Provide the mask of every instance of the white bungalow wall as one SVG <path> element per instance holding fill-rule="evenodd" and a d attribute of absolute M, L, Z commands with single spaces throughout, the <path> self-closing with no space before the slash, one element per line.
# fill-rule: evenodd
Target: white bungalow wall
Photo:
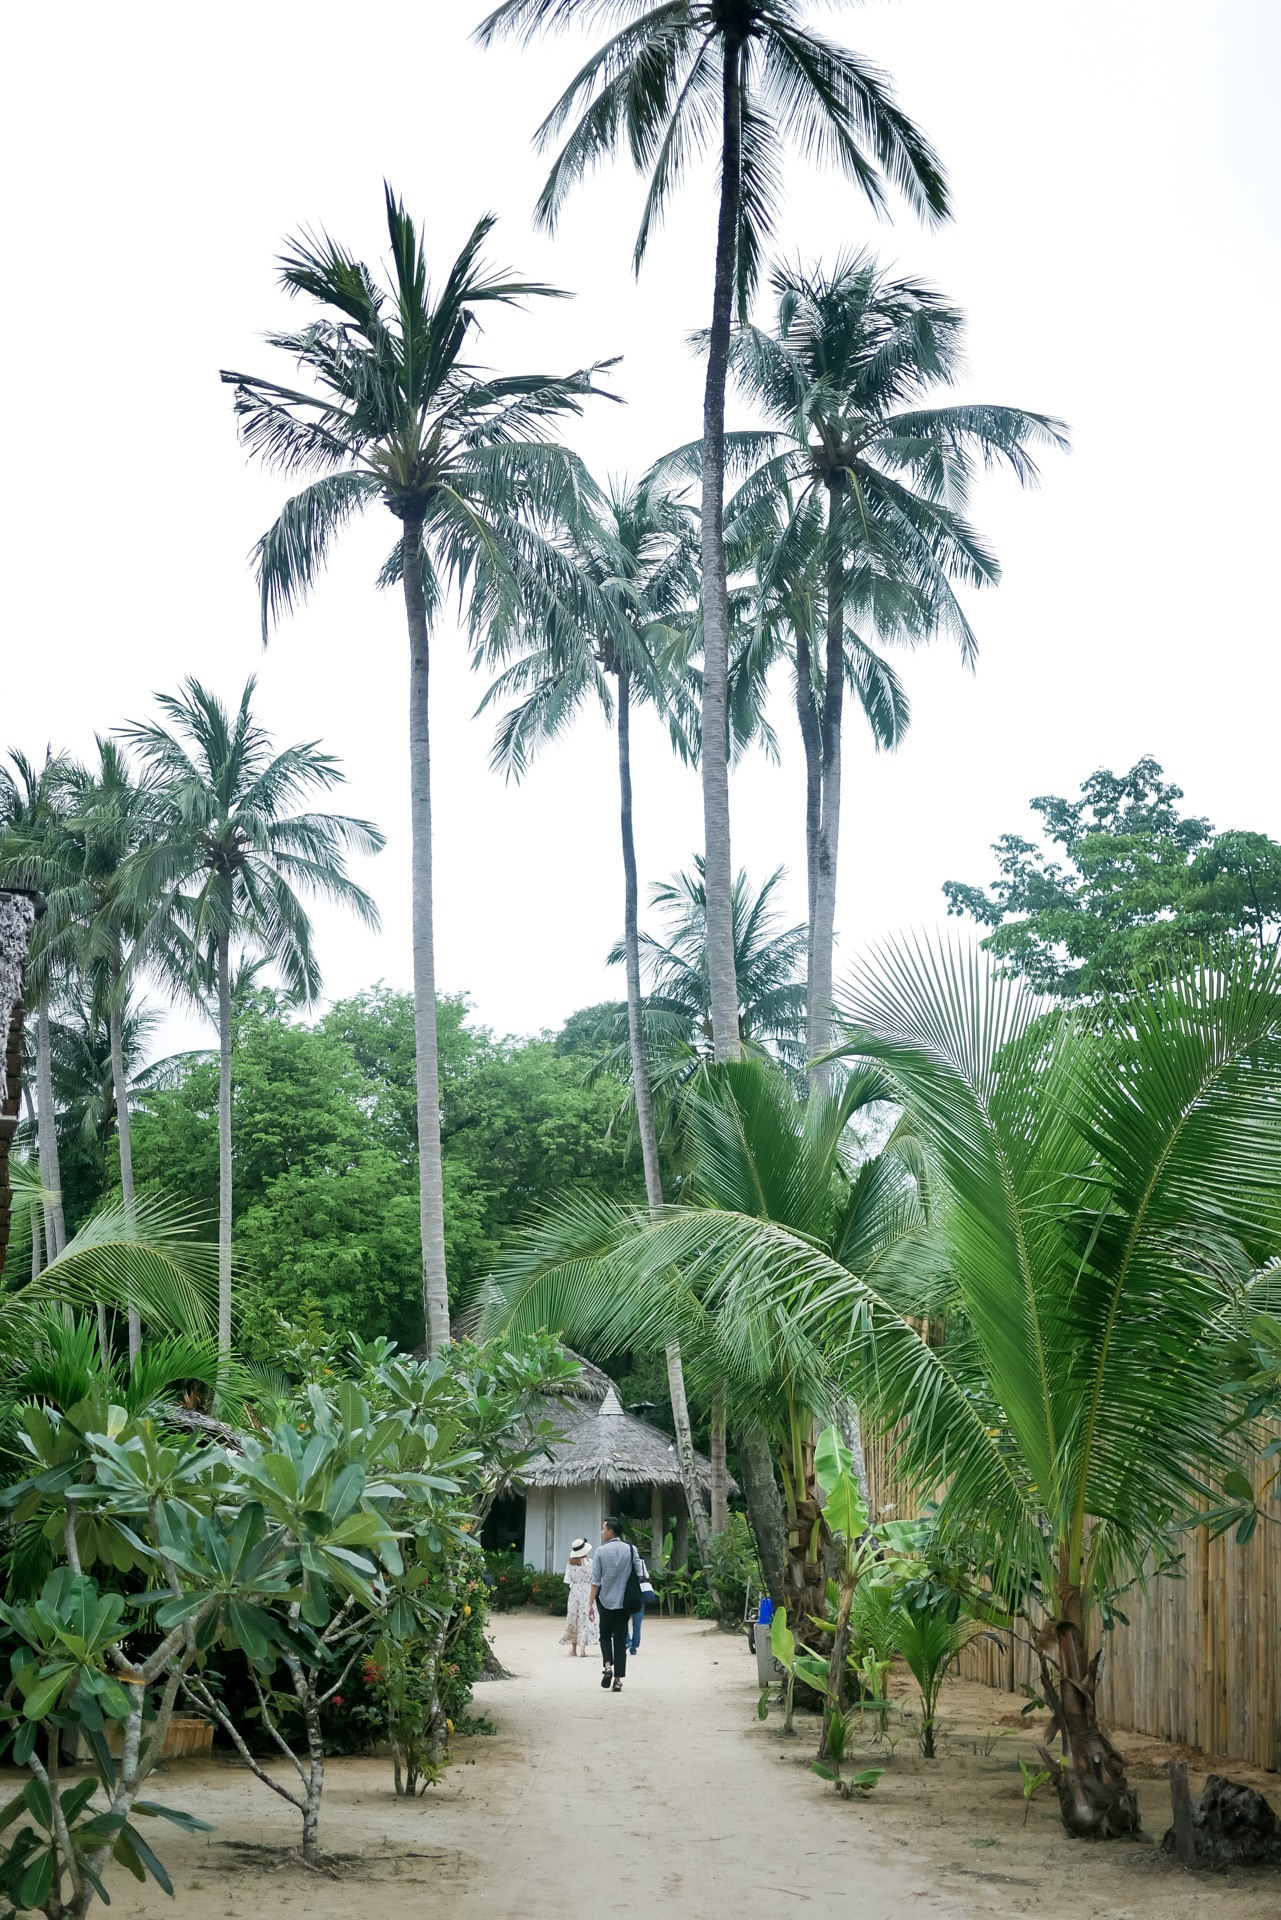
<path fill-rule="evenodd" d="M 601 1523 L 608 1509 L 608 1488 L 603 1482 L 583 1486 L 548 1488 L 527 1488 L 524 1557 L 526 1563 L 541 1571 L 564 1570 L 568 1560 L 570 1545 L 576 1537 L 584 1536 L 594 1545 L 599 1542 Z M 548 1500 L 553 1501 L 553 1547 L 550 1564 L 547 1553 Z"/>

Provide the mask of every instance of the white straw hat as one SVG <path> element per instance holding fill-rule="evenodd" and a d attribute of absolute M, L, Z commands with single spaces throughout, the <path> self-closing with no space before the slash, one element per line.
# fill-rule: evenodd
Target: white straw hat
<path fill-rule="evenodd" d="M 580 1536 L 573 1540 L 570 1549 L 570 1558 L 581 1558 L 593 1551 L 591 1543 L 584 1537 Z"/>

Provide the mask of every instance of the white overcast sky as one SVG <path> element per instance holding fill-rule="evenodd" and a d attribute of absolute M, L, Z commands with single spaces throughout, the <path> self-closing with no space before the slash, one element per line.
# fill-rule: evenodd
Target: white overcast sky
<path fill-rule="evenodd" d="M 91 751 L 93 732 L 148 713 L 151 694 L 192 673 L 233 700 L 256 672 L 258 712 L 282 744 L 315 737 L 345 762 L 344 806 L 387 830 L 388 849 L 360 873 L 383 910 L 378 936 L 323 908 L 316 921 L 328 995 L 410 980 L 406 645 L 402 602 L 372 585 L 395 525 L 381 508 L 345 539 L 315 597 L 261 649 L 247 552 L 285 498 L 286 482 L 251 467 L 236 442 L 220 366 L 289 375 L 260 336 L 288 315 L 272 266 L 282 238 L 305 222 L 324 226 L 370 260 L 384 255 L 383 176 L 425 223 L 434 270 L 442 273 L 482 210 L 500 215 L 490 256 L 577 294 L 492 323 L 479 356 L 505 370 L 562 369 L 619 353 L 622 407 L 598 403 L 571 436 L 596 473 L 634 472 L 700 430 L 701 375 L 684 342 L 709 316 L 715 185 L 710 165 L 691 177 L 637 284 L 629 269 L 641 185 L 621 161 L 576 194 L 554 242 L 533 232 L 530 211 L 544 172 L 529 137 L 582 54 L 574 41 L 480 54 L 468 43 L 479 0 L 393 0 L 371 11 L 330 4 L 101 5 L 15 9 L 6 27 L 4 364 L 9 367 L 0 743 Z M 871 244 L 896 267 L 927 275 L 969 313 L 968 395 L 1056 412 L 1071 424 L 1075 453 L 1047 459 L 1039 492 L 985 480 L 973 511 L 1004 562 L 1004 583 L 970 604 L 982 651 L 973 677 L 943 645 L 904 661 L 915 719 L 897 756 L 874 756 L 858 716 L 848 719 L 837 965 L 886 933 L 940 922 L 944 879 L 988 880 L 996 835 L 1031 828 L 1027 799 L 1152 753 L 1215 824 L 1281 833 L 1277 772 L 1278 112 L 1280 17 L 1272 0 L 1088 0 L 1063 8 L 1017 0 L 877 0 L 815 10 L 815 23 L 883 66 L 951 170 L 956 219 L 926 234 L 899 205 L 883 225 L 844 181 L 791 161 L 777 245 L 808 260 Z M 593 716 L 516 789 L 487 771 L 491 727 L 457 633 L 447 623 L 435 638 L 432 681 L 438 978 L 501 1032 L 533 1032 L 623 988 L 603 959 L 622 922 L 613 741 Z M 752 757 L 732 783 L 734 857 L 757 879 L 786 864 L 791 917 L 804 917 L 800 748 L 780 689 L 781 768 Z M 642 882 L 668 876 L 701 845 L 700 793 L 650 721 L 636 728 L 636 827 Z"/>

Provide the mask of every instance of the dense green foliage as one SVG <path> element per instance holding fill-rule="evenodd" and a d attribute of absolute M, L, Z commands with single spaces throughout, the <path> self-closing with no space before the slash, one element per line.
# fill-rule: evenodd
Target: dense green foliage
<path fill-rule="evenodd" d="M 1029 804 L 1042 817 L 1046 849 L 1010 833 L 993 844 L 1000 874 L 988 890 L 951 881 L 944 884 L 949 911 L 992 929 L 982 943 L 1040 989 L 1065 996 L 1124 991 L 1136 974 L 1161 961 L 1179 963 L 1212 939 L 1246 940 L 1262 947 L 1275 944 L 1281 927 L 1281 845 L 1258 832 L 1214 832 L 1209 819 L 1179 814 L 1182 789 L 1163 780 L 1161 766 L 1147 756 L 1121 776 L 1101 768 L 1082 783 L 1080 801 L 1043 794 Z"/>
<path fill-rule="evenodd" d="M 274 1312 L 295 1313 L 308 1297 L 318 1303 L 328 1326 L 382 1332 L 411 1348 L 423 1338 L 411 996 L 376 988 L 337 1005 L 313 1025 L 297 1020 L 281 997 L 262 991 L 251 996 L 236 1018 L 233 1057 L 234 1227 L 241 1263 L 242 1332 L 250 1345 L 270 1343 Z M 638 1193 L 638 1169 L 627 1160 L 625 1134 L 609 1132 L 622 1091 L 612 1076 L 584 1086 L 584 1061 L 552 1040 L 506 1041 L 468 1022 L 464 995 L 439 1002 L 446 1226 L 454 1307 L 530 1207 L 559 1190 L 590 1186 L 625 1199 Z M 135 1176 L 214 1212 L 217 1198 L 217 1061 L 192 1055 L 170 1086 L 148 1094 L 134 1124 Z"/>

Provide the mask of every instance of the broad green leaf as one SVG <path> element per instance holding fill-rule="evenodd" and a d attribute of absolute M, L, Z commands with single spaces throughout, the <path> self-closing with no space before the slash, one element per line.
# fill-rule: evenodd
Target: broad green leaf
<path fill-rule="evenodd" d="M 137 1801 L 133 1810 L 135 1814 L 140 1814 L 150 1817 L 159 1817 L 167 1820 L 188 1832 L 214 1831 L 214 1826 L 182 1810 L 167 1807 L 158 1803 Z"/>
<path fill-rule="evenodd" d="M 69 1789 L 62 1792 L 60 1802 L 63 1815 L 69 1825 L 74 1823 L 99 1787 L 99 1783 L 96 1777 L 91 1776 Z"/>
<path fill-rule="evenodd" d="M 774 1613 L 770 1626 L 770 1639 L 771 1649 L 775 1657 L 786 1670 L 791 1670 L 795 1656 L 795 1639 L 788 1625 L 786 1614 L 780 1609 Z"/>
<path fill-rule="evenodd" d="M 145 1870 L 128 1833 L 122 1830 L 119 1834 L 112 1848 L 113 1857 L 130 1871 L 139 1882 L 145 1882 L 146 1875 Z"/>
<path fill-rule="evenodd" d="M 801 1655 L 794 1660 L 795 1675 L 821 1690 L 825 1689 L 828 1681 L 829 1663 L 826 1659 L 811 1656 Z"/>
<path fill-rule="evenodd" d="M 127 1837 L 140 1861 L 151 1873 L 164 1892 L 172 1896 L 173 1892 L 172 1883 L 165 1868 L 135 1827 L 130 1823 L 122 1835 L 122 1840 Z"/>
<path fill-rule="evenodd" d="M 22 1908 L 41 1908 L 48 1898 L 52 1884 L 54 1859 L 52 1846 L 42 1852 L 39 1858 L 23 1877 L 18 1892 L 16 1904 Z"/>
<path fill-rule="evenodd" d="M 30 1721 L 38 1721 L 56 1704 L 75 1669 L 69 1665 L 58 1669 L 50 1676 L 38 1682 L 24 1702 L 24 1715 Z"/>
<path fill-rule="evenodd" d="M 24 1799 L 29 1810 L 38 1823 L 47 1830 L 52 1830 L 52 1811 L 49 1791 L 43 1782 L 36 1777 L 28 1781 L 24 1790 Z"/>
<path fill-rule="evenodd" d="M 347 1517 L 355 1507 L 364 1493 L 366 1482 L 366 1473 L 362 1462 L 352 1462 L 338 1475 L 327 1502 L 327 1508 L 331 1521 L 335 1526 Z"/>
<path fill-rule="evenodd" d="M 852 1453 L 841 1437 L 839 1430 L 835 1425 L 829 1425 L 820 1436 L 815 1451 L 815 1470 L 819 1485 L 825 1496 L 829 1495 L 832 1487 L 840 1476 L 850 1474 L 852 1469 Z"/>
<path fill-rule="evenodd" d="M 856 1484 L 846 1472 L 835 1477 L 827 1496 L 824 1508 L 824 1516 L 831 1530 L 844 1536 L 851 1546 L 861 1537 L 867 1526 L 867 1510 Z"/>

